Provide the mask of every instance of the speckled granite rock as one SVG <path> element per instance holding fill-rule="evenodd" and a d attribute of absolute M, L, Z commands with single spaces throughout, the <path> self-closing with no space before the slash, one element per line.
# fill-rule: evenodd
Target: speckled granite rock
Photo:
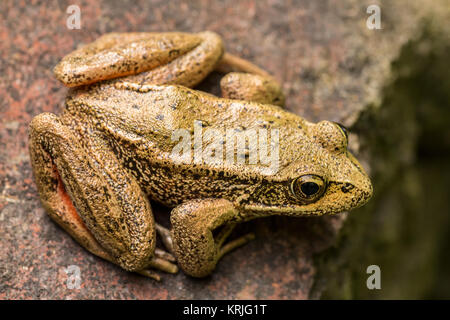
<path fill-rule="evenodd" d="M 44 111 L 57 113 L 61 110 L 67 89 L 54 79 L 51 68 L 67 53 L 107 32 L 144 31 L 191 31 L 212 30 L 222 35 L 228 50 L 249 59 L 274 74 L 283 84 L 287 97 L 287 108 L 311 120 L 327 119 L 340 122 L 350 127 L 357 125 L 360 113 L 369 105 L 381 100 L 381 90 L 391 78 L 390 66 L 404 44 L 418 33 L 420 19 L 434 8 L 419 9 L 423 1 L 382 3 L 382 30 L 366 29 L 366 7 L 374 1 L 299 1 L 289 4 L 282 1 L 120 1 L 53 1 L 27 4 L 15 1 L 1 1 L 0 6 L 0 243 L 0 299 L 287 299 L 318 298 L 323 290 L 323 285 L 311 293 L 318 273 L 313 257 L 334 245 L 346 216 L 289 219 L 283 218 L 270 218 L 258 220 L 240 226 L 237 233 L 253 230 L 258 235 L 255 241 L 225 257 L 211 277 L 201 280 L 189 278 L 182 273 L 173 276 L 165 274 L 161 284 L 127 272 L 88 253 L 51 221 L 42 208 L 32 178 L 28 153 L 27 128 L 32 117 Z M 66 29 L 66 9 L 72 3 L 81 7 L 81 30 Z M 77 265 L 82 273 L 80 289 L 68 289 L 65 269 L 70 265 Z M 157 207 L 156 219 L 167 220 L 166 209 Z M 364 165 L 368 166 L 369 156 L 361 150 Z M 353 149 L 358 152 L 358 141 L 354 138 Z"/>

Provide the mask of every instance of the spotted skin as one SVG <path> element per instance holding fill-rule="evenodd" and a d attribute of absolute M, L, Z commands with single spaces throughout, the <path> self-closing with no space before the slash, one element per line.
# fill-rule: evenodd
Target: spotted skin
<path fill-rule="evenodd" d="M 169 272 L 177 272 L 170 255 L 154 249 L 156 227 L 151 210 L 150 199 L 174 208 L 171 213 L 172 234 L 166 239 L 178 265 L 189 275 L 201 277 L 211 274 L 222 255 L 251 239 L 250 235 L 225 244 L 226 239 L 236 223 L 273 214 L 295 216 L 331 214 L 355 208 L 367 202 L 372 193 L 371 182 L 357 161 L 347 150 L 347 135 L 339 125 L 325 120 L 314 124 L 282 108 L 284 99 L 280 86 L 262 70 L 246 61 L 224 53 L 221 39 L 211 31 L 195 34 L 171 33 L 109 34 L 65 57 L 55 69 L 56 77 L 70 88 L 63 113 L 59 116 L 47 113 L 36 116 L 30 124 L 30 155 L 35 179 L 42 202 L 51 217 L 89 251 L 126 269 L 157 278 L 148 268 L 154 268 Z M 267 163 L 250 163 L 251 152 L 240 155 L 233 149 L 233 157 L 243 156 L 243 161 L 208 163 L 191 160 L 183 163 L 176 161 L 172 152 L 180 141 L 172 137 L 177 129 L 196 136 L 196 124 L 201 123 L 200 134 L 212 129 L 225 140 L 227 131 L 242 133 L 266 131 L 270 136 L 278 132 L 277 170 L 269 172 Z M 219 98 L 203 92 L 191 89 L 212 71 L 225 65 L 231 72 L 221 82 L 223 97 Z M 291 188 L 294 182 L 300 185 L 310 177 L 316 177 L 323 186 L 318 194 L 303 194 L 301 188 Z M 223 231 L 214 238 L 213 231 L 224 226 Z M 189 143 L 190 154 L 195 155 L 194 143 Z M 258 143 L 256 153 L 262 152 Z"/>

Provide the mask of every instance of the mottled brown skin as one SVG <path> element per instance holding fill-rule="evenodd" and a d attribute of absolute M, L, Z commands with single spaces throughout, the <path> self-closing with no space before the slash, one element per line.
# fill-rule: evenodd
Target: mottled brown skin
<path fill-rule="evenodd" d="M 251 239 L 250 234 L 225 244 L 235 224 L 242 221 L 275 214 L 293 216 L 333 214 L 360 206 L 370 198 L 372 191 L 371 182 L 357 161 L 347 150 L 347 136 L 343 129 L 335 123 L 324 121 L 314 124 L 281 108 L 285 100 L 279 85 L 264 71 L 246 61 L 224 53 L 221 39 L 214 33 L 205 32 L 197 34 L 169 33 L 109 34 L 65 57 L 55 69 L 55 76 L 68 86 L 77 86 L 70 90 L 63 115 L 40 114 L 30 123 L 30 155 L 35 178 L 42 202 L 51 217 L 89 251 L 126 269 L 157 278 L 150 268 L 171 272 L 177 272 L 176 262 L 186 273 L 200 278 L 211 273 L 219 259 L 227 252 Z M 179 164 L 170 155 L 178 141 L 172 141 L 173 130 L 182 128 L 193 132 L 194 121 L 201 121 L 207 128 L 244 130 L 262 128 L 279 130 L 279 171 L 270 175 L 265 166 L 235 163 L 211 164 Z M 221 82 L 224 99 L 191 89 L 215 69 L 231 71 Z M 148 198 L 174 208 L 171 213 L 171 232 L 155 223 Z M 155 247 L 156 230 L 160 234 L 166 247 L 174 256 Z M 303 187 L 306 182 L 318 187 L 313 195 L 305 195 Z M 214 238 L 213 230 L 223 227 Z"/>

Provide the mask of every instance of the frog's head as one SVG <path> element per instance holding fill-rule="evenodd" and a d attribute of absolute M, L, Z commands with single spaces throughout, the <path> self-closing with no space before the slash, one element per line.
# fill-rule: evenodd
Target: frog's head
<path fill-rule="evenodd" d="M 352 154 L 347 150 L 348 140 L 347 130 L 341 125 L 330 121 L 323 121 L 316 124 L 304 122 L 305 136 L 291 152 L 295 155 L 295 160 L 282 167 L 270 183 L 263 183 L 252 195 L 248 208 L 257 211 L 268 211 L 291 216 L 331 214 L 350 210 L 365 204 L 370 198 L 372 194 L 372 183 L 362 167 Z"/>

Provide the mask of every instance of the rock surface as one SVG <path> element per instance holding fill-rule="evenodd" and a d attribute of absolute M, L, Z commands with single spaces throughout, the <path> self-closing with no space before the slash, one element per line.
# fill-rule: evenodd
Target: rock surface
<path fill-rule="evenodd" d="M 287 98 L 287 108 L 312 121 L 326 119 L 340 122 L 356 130 L 360 137 L 352 135 L 352 150 L 361 156 L 367 170 L 376 158 L 371 147 L 379 137 L 370 133 L 369 124 L 379 122 L 378 111 L 368 112 L 370 106 L 382 106 L 387 92 L 383 89 L 393 82 L 392 62 L 399 57 L 401 49 L 408 41 L 417 39 L 422 29 L 422 17 L 446 16 L 446 1 L 437 1 L 423 9 L 425 1 L 393 2 L 380 3 L 382 30 L 370 30 L 366 27 L 367 7 L 375 1 L 298 1 L 294 3 L 279 1 L 157 1 L 53 1 L 27 4 L 14 1 L 1 1 L 0 6 L 0 294 L 0 299 L 297 299 L 319 298 L 324 291 L 331 297 L 359 297 L 365 294 L 348 280 L 357 274 L 360 286 L 365 286 L 365 265 L 346 269 L 348 259 L 360 257 L 361 249 L 357 247 L 348 254 L 342 249 L 359 220 L 351 224 L 345 223 L 346 214 L 330 217 L 289 219 L 280 217 L 256 220 L 242 225 L 236 233 L 254 230 L 257 240 L 226 256 L 220 263 L 212 276 L 201 280 L 190 278 L 183 274 L 165 275 L 160 283 L 127 272 L 90 254 L 78 245 L 46 215 L 39 201 L 29 162 L 27 134 L 28 124 L 34 116 L 42 112 L 60 113 L 67 90 L 53 78 L 52 68 L 67 53 L 107 32 L 146 31 L 192 31 L 211 30 L 221 34 L 228 50 L 250 60 L 272 73 L 283 85 Z M 81 30 L 71 30 L 66 27 L 67 7 L 75 3 L 81 8 Z M 66 268 L 72 265 L 80 267 L 81 284 L 79 289 L 69 289 Z M 355 239 L 364 242 L 365 231 L 375 222 L 365 219 L 365 228 L 355 228 Z M 350 216 L 362 214 L 378 218 L 374 206 L 352 212 Z M 393 179 L 391 175 L 377 172 L 377 185 L 382 186 Z M 156 219 L 166 220 L 168 210 L 156 206 Z M 370 248 L 372 243 L 368 241 L 365 245 Z M 406 150 L 402 155 L 412 154 Z"/>

